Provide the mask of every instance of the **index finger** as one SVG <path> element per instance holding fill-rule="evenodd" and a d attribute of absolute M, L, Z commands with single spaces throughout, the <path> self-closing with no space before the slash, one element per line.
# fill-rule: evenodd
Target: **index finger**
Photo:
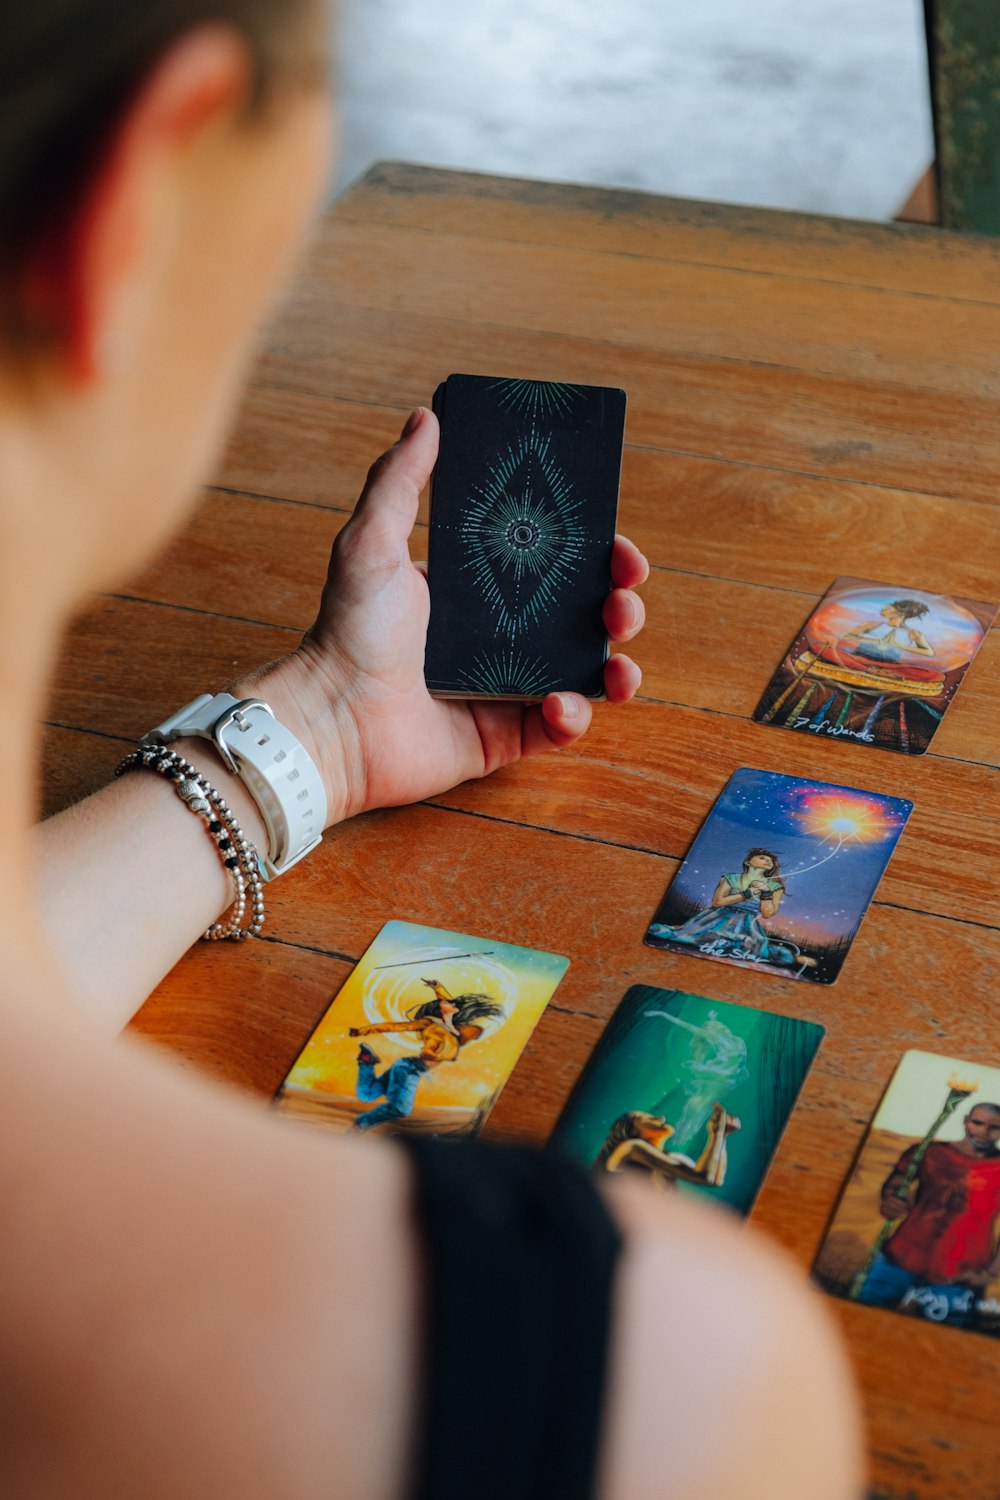
<path fill-rule="evenodd" d="M 613 584 L 620 588 L 633 588 L 645 582 L 649 575 L 649 565 L 645 556 L 631 540 L 621 535 L 615 536 L 611 562 L 611 576 Z"/>

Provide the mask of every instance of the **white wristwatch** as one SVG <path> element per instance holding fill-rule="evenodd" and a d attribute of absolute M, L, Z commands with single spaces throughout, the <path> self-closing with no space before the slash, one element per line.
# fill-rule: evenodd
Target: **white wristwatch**
<path fill-rule="evenodd" d="M 268 833 L 269 853 L 260 852 L 261 874 L 266 881 L 285 872 L 320 843 L 327 816 L 326 796 L 319 770 L 301 742 L 276 719 L 269 704 L 257 699 L 238 700 L 228 693 L 200 695 L 143 737 L 141 745 L 166 744 L 188 735 L 210 740 L 228 769 L 242 780 L 259 807 Z"/>

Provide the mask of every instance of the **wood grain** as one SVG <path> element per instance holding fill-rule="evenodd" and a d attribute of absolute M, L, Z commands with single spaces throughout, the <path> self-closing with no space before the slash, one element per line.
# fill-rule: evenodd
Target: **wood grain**
<path fill-rule="evenodd" d="M 85 608 L 68 633 L 44 740 L 43 806 L 50 812 L 101 784 L 131 739 L 186 699 L 290 648 L 314 614 L 330 548 L 377 454 L 447 372 L 464 369 L 626 386 L 630 399 L 620 524 L 650 555 L 649 625 L 633 649 L 645 672 L 642 700 L 621 711 L 598 705 L 591 734 L 571 752 L 462 785 L 425 806 L 371 814 L 330 832 L 321 849 L 271 890 L 267 939 L 230 952 L 206 944 L 183 959 L 139 1014 L 134 1037 L 267 1102 L 332 994 L 385 919 L 402 918 L 565 952 L 572 964 L 489 1122 L 490 1134 L 544 1139 L 617 1002 L 631 982 L 672 986 L 818 1020 L 828 1031 L 752 1216 L 808 1267 L 898 1054 L 911 1046 L 996 1065 L 991 1023 L 1000 965 L 996 871 L 1000 864 L 1000 631 L 992 631 L 925 757 L 913 758 L 804 738 L 748 720 L 766 681 L 819 596 L 843 572 L 994 601 L 1000 594 L 1000 372 L 1000 249 L 995 242 L 918 228 L 860 224 L 391 165 L 377 167 L 329 215 L 267 338 L 226 454 L 181 537 L 137 577 Z M 799 984 L 644 948 L 641 936 L 660 895 L 729 774 L 747 764 L 912 798 L 916 808 L 840 978 L 831 988 Z M 866 1401 L 875 1491 L 891 1500 L 997 1500 L 1000 1478 L 993 1409 L 1000 1354 L 995 1342 L 837 1301 Z M 425 503 L 413 547 L 425 545 Z"/>
<path fill-rule="evenodd" d="M 644 669 L 643 697 L 746 718 L 751 714 L 776 666 L 826 587 L 814 593 L 663 567 L 655 559 L 668 553 L 668 544 L 646 536 L 639 507 L 633 501 L 634 527 L 623 514 L 622 526 L 647 547 L 655 568 L 645 591 L 650 623 L 633 652 Z M 207 496 L 184 536 L 122 596 L 123 629 L 132 629 L 128 602 L 171 600 L 184 608 L 243 620 L 247 607 L 246 568 L 268 579 L 266 591 L 253 600 L 258 622 L 304 630 L 313 620 L 333 538 L 347 519 L 346 512 L 275 505 L 262 498 L 216 492 Z M 1000 751 L 994 726 L 1000 717 L 1000 630 L 993 630 L 972 670 L 978 691 L 959 693 L 933 741 L 935 755 L 994 764 Z M 677 531 L 694 551 L 698 508 L 677 506 Z M 73 634 L 87 641 L 86 651 L 99 650 L 105 629 L 86 615 Z M 426 555 L 426 527 L 419 522 L 412 541 L 415 556 Z M 190 635 L 196 627 L 180 620 L 164 633 Z M 902 569 L 923 567 L 916 549 Z M 240 551 L 233 550 L 230 537 L 241 535 Z"/>
<path fill-rule="evenodd" d="M 888 580 L 921 574 L 932 559 L 937 588 L 975 598 L 996 588 L 1000 514 L 977 501 L 951 499 L 948 528 L 942 533 L 940 495 L 859 483 L 832 475 L 823 478 L 785 472 L 748 461 L 697 457 L 639 446 L 627 441 L 623 463 L 620 520 L 657 565 L 821 594 L 850 555 L 859 576 Z M 353 507 L 372 457 L 395 440 L 407 410 L 329 399 L 260 385 L 251 392 L 217 480 L 223 488 L 343 510 Z M 625 436 L 631 440 L 635 417 L 632 407 Z M 747 532 L 758 534 L 761 545 L 747 546 Z M 426 496 L 419 515 L 427 520 Z"/>
<path fill-rule="evenodd" d="M 710 265 L 818 280 L 994 303 L 1000 302 L 1000 248 L 993 239 L 953 235 L 928 237 L 911 229 L 623 191 L 609 193 L 601 189 L 441 170 L 396 161 L 377 164 L 340 204 L 337 217 L 407 228 L 434 229 L 486 239 L 573 247 L 645 258 Z"/>
<path fill-rule="evenodd" d="M 913 389 L 866 378 L 769 365 L 755 358 L 741 361 L 695 351 L 673 353 L 604 339 L 593 325 L 578 337 L 534 329 L 521 330 L 457 318 L 443 292 L 440 313 L 357 308 L 344 303 L 329 279 L 305 281 L 285 305 L 278 330 L 258 366 L 262 383 L 298 392 L 385 405 L 427 404 L 440 379 L 451 372 L 482 370 L 502 375 L 620 385 L 629 391 L 629 442 L 647 447 L 755 463 L 805 474 L 842 476 L 870 483 L 997 503 L 1000 445 L 993 399 L 968 388 Z M 422 256 L 413 255 L 405 273 L 414 280 L 434 274 Z M 837 338 L 835 322 L 827 336 Z"/>

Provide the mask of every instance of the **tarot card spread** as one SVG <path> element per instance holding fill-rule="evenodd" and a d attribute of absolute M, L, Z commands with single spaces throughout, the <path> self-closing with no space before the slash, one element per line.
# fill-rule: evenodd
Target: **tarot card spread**
<path fill-rule="evenodd" d="M 285 1113 L 342 1130 L 366 1131 L 381 1126 L 430 1134 L 475 1134 L 480 1129 L 568 966 L 566 957 L 398 921 L 386 923 L 324 1014 L 275 1096 L 275 1106 Z"/>
<path fill-rule="evenodd" d="M 849 576 L 837 579 L 798 635 L 754 712 L 754 721 L 913 755 L 923 754 L 997 614 L 997 605 L 883 585 Z"/>
<path fill-rule="evenodd" d="M 674 877 L 644 937 L 648 945 L 819 983 L 834 982 L 913 806 L 910 801 L 760 770 L 740 769 L 733 774 Z"/>
<path fill-rule="evenodd" d="M 876 1113 L 816 1261 L 814 1273 L 822 1287 L 835 1295 L 931 1321 L 1000 1336 L 1000 1251 L 998 1235 L 1000 1212 L 1000 1069 L 917 1051 L 906 1052 Z"/>
<path fill-rule="evenodd" d="M 428 557 L 431 610 L 425 661 L 427 687 L 437 695 L 539 699 L 554 690 L 575 690 L 589 697 L 603 697 L 603 670 L 609 649 L 601 611 L 609 588 L 624 429 L 625 393 L 619 389 L 452 374 L 435 395 L 434 406 L 441 423 L 441 451 L 433 478 Z"/>
<path fill-rule="evenodd" d="M 741 1213 L 749 1212 L 824 1032 L 818 1024 L 670 990 L 638 985 L 630 988 L 599 1042 L 556 1127 L 552 1142 L 586 1165 L 610 1172 L 636 1170 L 660 1185 L 703 1194 Z"/>

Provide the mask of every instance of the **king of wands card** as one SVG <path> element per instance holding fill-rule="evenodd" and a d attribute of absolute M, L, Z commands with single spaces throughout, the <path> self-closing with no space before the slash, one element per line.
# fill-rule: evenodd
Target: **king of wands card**
<path fill-rule="evenodd" d="M 847 577 L 837 579 L 802 628 L 756 708 L 753 720 L 820 737 L 841 739 L 911 755 L 923 754 L 997 614 L 997 605 Z"/>
<path fill-rule="evenodd" d="M 836 979 L 913 805 L 907 800 L 752 768 L 734 772 L 674 877 L 645 935 L 647 945 L 797 979 L 830 984 Z"/>
<path fill-rule="evenodd" d="M 275 1096 L 275 1106 L 284 1113 L 341 1130 L 402 1129 L 431 1134 L 474 1135 L 483 1124 L 570 962 L 565 957 L 480 938 L 392 920 L 382 928 L 326 1011 Z"/>
<path fill-rule="evenodd" d="M 878 1109 L 834 1215 L 813 1271 L 819 1284 L 833 1295 L 930 1321 L 1000 1337 L 1000 1069 L 918 1051 L 905 1053 Z"/>
<path fill-rule="evenodd" d="M 657 1185 L 703 1195 L 743 1214 L 750 1209 L 824 1033 L 819 1024 L 671 990 L 636 985 L 629 990 L 598 1043 L 560 1118 L 552 1142 L 586 1166 L 613 1173 L 635 1171 Z"/>

